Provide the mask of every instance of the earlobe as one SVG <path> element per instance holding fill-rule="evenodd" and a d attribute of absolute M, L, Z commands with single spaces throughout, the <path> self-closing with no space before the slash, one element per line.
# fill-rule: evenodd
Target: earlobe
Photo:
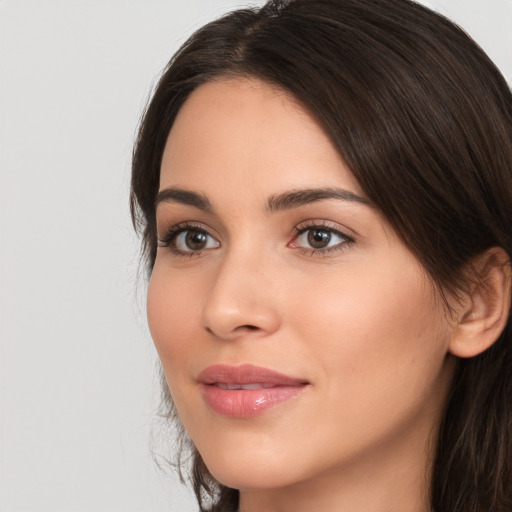
<path fill-rule="evenodd" d="M 474 357 L 489 348 L 498 338 L 505 327 L 509 316 L 511 296 L 511 265 L 507 254 L 502 248 L 494 247 L 476 257 L 472 262 L 471 268 L 474 276 L 471 284 L 469 293 L 461 305 L 458 321 L 450 341 L 450 351 L 453 355 L 464 358 Z"/>

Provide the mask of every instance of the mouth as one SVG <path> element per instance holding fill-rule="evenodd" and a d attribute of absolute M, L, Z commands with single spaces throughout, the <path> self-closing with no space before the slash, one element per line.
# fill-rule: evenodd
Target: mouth
<path fill-rule="evenodd" d="M 257 383 L 243 384 L 219 382 L 216 382 L 211 385 L 215 385 L 222 389 L 231 390 L 239 390 L 262 389 L 268 389 L 276 386 L 271 384 Z"/>
<path fill-rule="evenodd" d="M 311 384 L 305 380 L 292 377 L 264 368 L 251 365 L 232 366 L 224 365 L 217 365 L 206 368 L 199 376 L 198 380 L 201 385 L 204 399 L 206 403 L 213 412 L 222 416 L 237 418 L 247 418 L 262 414 L 267 410 L 296 398 Z"/>

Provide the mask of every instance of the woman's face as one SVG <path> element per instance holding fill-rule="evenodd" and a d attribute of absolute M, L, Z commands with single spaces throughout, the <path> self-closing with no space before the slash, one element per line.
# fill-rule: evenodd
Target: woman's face
<path fill-rule="evenodd" d="M 160 242 L 148 294 L 148 321 L 180 419 L 213 475 L 223 484 L 240 489 L 280 487 L 334 475 L 380 470 L 424 471 L 430 433 L 437 425 L 449 384 L 452 368 L 447 353 L 452 328 L 443 304 L 420 264 L 370 202 L 318 123 L 290 95 L 256 80 L 231 79 L 208 83 L 195 90 L 181 109 L 167 141 L 163 157 L 157 212 L 157 225 Z"/>

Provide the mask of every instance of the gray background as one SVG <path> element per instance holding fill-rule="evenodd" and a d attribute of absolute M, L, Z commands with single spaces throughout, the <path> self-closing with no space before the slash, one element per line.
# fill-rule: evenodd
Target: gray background
<path fill-rule="evenodd" d="M 145 323 L 143 280 L 137 289 L 137 242 L 131 230 L 128 211 L 129 165 L 134 130 L 151 85 L 174 50 L 195 28 L 233 7 L 246 5 L 245 1 L 213 0 L 0 0 L 0 475 L 0 512 L 195 511 L 190 494 L 173 477 L 162 476 L 154 469 L 149 452 L 150 428 L 159 393 L 155 371 L 156 357 Z M 485 48 L 512 83 L 512 0 L 433 0 L 424 2 L 459 21 Z"/>

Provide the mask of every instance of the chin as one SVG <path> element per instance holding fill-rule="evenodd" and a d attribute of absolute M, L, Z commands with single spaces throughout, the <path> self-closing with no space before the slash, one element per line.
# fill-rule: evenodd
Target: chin
<path fill-rule="evenodd" d="M 214 453 L 205 453 L 202 457 L 209 471 L 218 482 L 228 487 L 238 489 L 267 489 L 287 486 L 298 480 L 302 479 L 305 475 L 299 475 L 300 471 L 296 464 L 292 464 L 282 455 L 276 455 L 276 451 L 267 451 L 254 448 L 245 450 L 235 443 L 230 450 L 219 450 Z"/>
<path fill-rule="evenodd" d="M 267 465 L 253 461 L 248 464 L 216 464 L 207 466 L 214 478 L 223 485 L 234 489 L 245 490 L 268 489 L 285 487 L 293 483 L 296 479 L 291 479 L 287 468 L 275 468 L 271 464 Z"/>

